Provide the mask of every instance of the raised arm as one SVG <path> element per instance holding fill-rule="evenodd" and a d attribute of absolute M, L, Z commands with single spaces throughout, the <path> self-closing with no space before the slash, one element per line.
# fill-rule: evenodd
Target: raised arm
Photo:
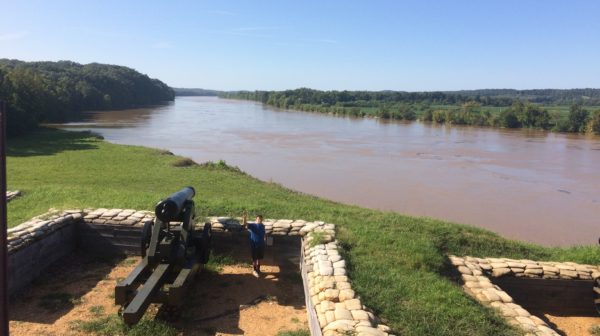
<path fill-rule="evenodd" d="M 247 213 L 245 210 L 242 214 L 242 224 L 244 228 L 247 228 Z"/>

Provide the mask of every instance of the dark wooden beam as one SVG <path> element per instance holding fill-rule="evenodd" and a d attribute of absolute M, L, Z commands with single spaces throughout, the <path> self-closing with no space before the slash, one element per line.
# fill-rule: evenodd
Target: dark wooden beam
<path fill-rule="evenodd" d="M 142 317 L 148 307 L 152 302 L 152 297 L 160 288 L 170 268 L 171 264 L 159 264 L 140 290 L 123 312 L 123 316 L 124 322 L 128 325 L 132 325 L 138 322 Z"/>

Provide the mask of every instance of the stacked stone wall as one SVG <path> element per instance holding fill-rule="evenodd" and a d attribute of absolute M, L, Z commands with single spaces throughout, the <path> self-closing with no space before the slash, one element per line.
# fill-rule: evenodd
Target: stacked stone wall
<path fill-rule="evenodd" d="M 492 283 L 491 279 L 505 277 L 515 277 L 545 279 L 576 280 L 591 280 L 600 278 L 600 267 L 591 265 L 585 265 L 568 262 L 549 262 L 526 260 L 519 260 L 504 258 L 482 258 L 449 256 L 450 261 L 457 269 L 463 282 L 463 290 L 482 304 L 496 308 L 503 317 L 511 324 L 521 328 L 529 335 L 548 336 L 558 336 L 559 334 L 552 329 L 541 319 L 532 315 L 518 303 L 513 302 L 513 298 L 498 286 Z"/>

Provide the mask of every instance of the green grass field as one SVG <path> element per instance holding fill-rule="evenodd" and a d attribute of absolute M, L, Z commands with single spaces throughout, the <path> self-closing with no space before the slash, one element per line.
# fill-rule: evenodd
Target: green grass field
<path fill-rule="evenodd" d="M 24 196 L 9 202 L 9 225 L 14 226 L 51 208 L 59 209 L 92 207 L 150 209 L 162 197 L 189 184 L 197 189 L 196 203 L 198 215 L 238 215 L 244 210 L 271 218 L 322 220 L 338 224 L 339 234 L 355 289 L 366 305 L 372 308 L 401 335 L 512 335 L 520 333 L 508 327 L 495 312 L 480 305 L 463 293 L 459 286 L 448 278 L 449 265 L 447 254 L 567 261 L 596 264 L 600 262 L 600 250 L 596 246 L 563 248 L 547 248 L 506 239 L 482 229 L 425 218 L 417 218 L 341 204 L 288 190 L 276 184 L 263 182 L 223 164 L 211 164 L 176 167 L 172 164 L 182 159 L 159 150 L 130 146 L 114 145 L 95 138 L 92 134 L 49 130 L 43 130 L 26 137 L 9 140 L 8 175 L 9 190 L 20 189 Z"/>

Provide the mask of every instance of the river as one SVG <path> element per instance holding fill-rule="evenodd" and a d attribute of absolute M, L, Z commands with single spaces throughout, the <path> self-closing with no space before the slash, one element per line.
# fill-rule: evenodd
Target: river
<path fill-rule="evenodd" d="M 595 244 L 600 234 L 600 138 L 571 134 L 567 135 L 540 131 L 430 125 L 417 122 L 410 123 L 390 122 L 373 119 L 336 117 L 322 114 L 277 110 L 254 102 L 218 99 L 211 97 L 179 97 L 169 105 L 150 108 L 90 113 L 87 122 L 68 124 L 69 129 L 93 129 L 110 142 L 167 149 L 176 154 L 189 157 L 198 162 L 223 160 L 263 180 L 278 182 L 291 189 L 345 203 L 421 216 L 427 216 L 486 228 L 511 238 L 549 245 Z"/>

